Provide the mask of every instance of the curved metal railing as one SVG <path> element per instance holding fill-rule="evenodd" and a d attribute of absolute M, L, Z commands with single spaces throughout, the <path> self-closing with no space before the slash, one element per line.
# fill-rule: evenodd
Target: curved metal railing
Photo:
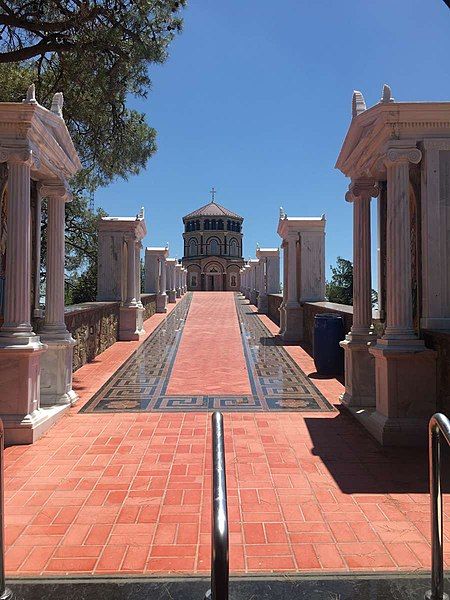
<path fill-rule="evenodd" d="M 449 446 L 450 444 L 450 421 L 443 413 L 436 413 L 431 418 L 429 424 L 429 466 L 430 488 L 431 516 L 431 543 L 432 547 L 431 566 L 431 590 L 426 592 L 425 597 L 428 600 L 443 600 L 449 598 L 444 592 L 443 535 L 443 503 L 441 479 L 441 438 L 443 437 Z"/>
<path fill-rule="evenodd" d="M 205 599 L 218 600 L 228 600 L 229 574 L 229 548 L 227 498 L 223 419 L 221 412 L 213 412 L 212 417 L 212 443 L 213 461 L 212 484 L 212 523 L 211 556 L 211 588 L 206 594 Z"/>

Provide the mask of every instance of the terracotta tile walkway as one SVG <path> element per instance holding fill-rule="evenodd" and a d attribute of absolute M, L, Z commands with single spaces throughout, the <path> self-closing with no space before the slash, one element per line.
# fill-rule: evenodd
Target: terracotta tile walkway
<path fill-rule="evenodd" d="M 167 395 L 185 394 L 190 395 L 216 395 L 224 392 L 230 394 L 251 394 L 251 390 L 236 312 L 234 292 L 205 292 L 200 294 L 194 294 L 167 390 Z"/>
<path fill-rule="evenodd" d="M 206 573 L 209 569 L 210 502 L 210 415 L 203 413 L 181 413 L 85 414 L 74 409 L 33 446 L 6 449 L 6 496 L 7 570 L 10 575 L 139 573 L 152 574 L 183 574 Z M 346 413 L 271 413 L 225 413 L 225 423 L 231 545 L 231 570 L 236 573 L 246 572 L 419 570 L 430 567 L 426 452 L 382 450 Z M 140 344 L 127 342 L 116 344 L 75 374 L 83 403 Z M 335 404 L 342 387 L 339 381 L 314 379 L 316 386 Z M 287 349 L 306 373 L 315 373 L 309 354 L 297 346 Z M 155 328 L 163 316 L 157 314 L 145 323 L 148 332 Z M 278 329 L 265 317 L 261 317 L 274 333 Z"/>

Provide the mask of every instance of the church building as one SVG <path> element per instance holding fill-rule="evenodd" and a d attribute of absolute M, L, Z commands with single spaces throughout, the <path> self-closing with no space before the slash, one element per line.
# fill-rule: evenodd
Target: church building
<path fill-rule="evenodd" d="M 182 263 L 188 272 L 188 291 L 238 291 L 240 287 L 240 269 L 244 266 L 243 251 L 243 235 L 242 230 L 243 218 L 216 203 L 214 199 L 215 190 L 212 189 L 212 201 L 206 205 L 183 217 L 184 231 L 184 254 Z"/>

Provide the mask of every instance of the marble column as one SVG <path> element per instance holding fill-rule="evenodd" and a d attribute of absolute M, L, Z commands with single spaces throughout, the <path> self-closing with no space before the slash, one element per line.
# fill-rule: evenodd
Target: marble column
<path fill-rule="evenodd" d="M 77 397 L 72 388 L 73 347 L 76 343 L 67 329 L 64 316 L 65 300 L 65 203 L 69 196 L 66 185 L 60 182 L 49 182 L 43 184 L 41 188 L 42 197 L 47 199 L 47 212 L 48 216 L 47 233 L 46 289 L 45 300 L 45 313 L 44 324 L 40 332 L 41 338 L 48 346 L 47 352 L 43 355 L 41 363 L 41 404 L 46 406 L 72 404 L 76 401 Z"/>
<path fill-rule="evenodd" d="M 167 267 L 168 285 L 168 303 L 175 303 L 176 301 L 175 275 L 175 259 L 167 259 L 166 263 Z"/>
<path fill-rule="evenodd" d="M 350 332 L 341 344 L 345 354 L 345 391 L 341 398 L 342 402 L 348 406 L 375 406 L 375 376 L 373 356 L 369 352 L 369 347 L 375 340 L 375 336 L 371 331 L 372 315 L 371 248 L 370 202 L 372 197 L 376 197 L 379 192 L 374 179 L 356 179 L 352 183 L 346 196 L 346 200 L 353 203 L 353 323 Z"/>
<path fill-rule="evenodd" d="M 167 312 L 167 294 L 166 271 L 166 262 L 165 257 L 158 257 L 159 278 L 158 276 L 159 285 L 159 289 L 158 296 L 159 300 L 157 308 L 157 312 L 163 313 Z"/>
<path fill-rule="evenodd" d="M 129 341 L 138 340 L 145 332 L 143 326 L 143 316 L 144 310 L 137 293 L 140 288 L 140 277 L 138 289 L 138 280 L 139 255 L 139 249 L 135 236 L 131 235 L 126 235 L 124 239 L 126 244 L 126 294 L 125 301 L 120 308 L 119 336 L 119 340 L 124 341 Z"/>
<path fill-rule="evenodd" d="M 135 278 L 136 288 L 136 301 L 139 306 L 143 307 L 141 300 L 141 264 L 140 257 L 141 253 L 142 245 L 140 241 L 135 241 L 135 264 L 136 274 Z"/>
<path fill-rule="evenodd" d="M 281 246 L 283 253 L 283 290 L 282 288 L 283 298 L 279 308 L 280 316 L 280 329 L 279 334 L 282 336 L 284 332 L 286 324 L 286 316 L 285 307 L 287 300 L 287 290 L 288 286 L 287 273 L 288 258 L 287 257 L 288 251 L 287 244 L 284 240 L 281 244 Z"/>
<path fill-rule="evenodd" d="M 267 258 L 262 256 L 259 260 L 259 282 L 258 289 L 259 287 L 258 302 L 258 313 L 266 314 L 268 309 L 267 286 Z"/>
<path fill-rule="evenodd" d="M 299 233 L 289 233 L 287 237 L 287 245 L 288 249 L 287 256 L 287 299 L 284 306 L 285 318 L 284 330 L 282 335 L 284 341 L 297 342 L 302 339 L 303 329 L 303 316 L 298 298 L 298 275 L 299 267 L 297 259 L 297 246 L 299 239 Z"/>
<path fill-rule="evenodd" d="M 5 427 L 5 441 L 9 444 L 32 443 L 39 435 L 47 418 L 40 409 L 40 365 L 41 357 L 46 348 L 32 329 L 30 321 L 31 309 L 31 259 L 30 167 L 32 158 L 30 150 L 24 149 L 8 153 L 8 248 L 6 255 L 4 314 L 4 321 L 0 331 L 0 379 L 3 383 L 0 401 L 0 413 Z"/>
<path fill-rule="evenodd" d="M 255 260 L 251 264 L 251 271 L 250 269 L 251 277 L 250 303 L 256 306 L 257 305 L 259 278 L 258 279 L 259 267 L 259 261 Z"/>
<path fill-rule="evenodd" d="M 427 421 L 436 408 L 436 352 L 425 348 L 424 342 L 416 336 L 413 321 L 411 276 L 411 234 L 409 165 L 419 163 L 422 156 L 420 149 L 405 145 L 401 140 L 392 142 L 386 153 L 387 179 L 387 227 L 386 328 L 383 337 L 370 347 L 370 352 L 375 358 L 376 390 L 376 411 L 372 415 L 370 425 L 372 433 L 384 445 L 416 445 L 420 439 L 426 440 Z"/>
<path fill-rule="evenodd" d="M 175 281 L 175 288 L 176 296 L 177 298 L 181 298 L 181 268 L 182 268 L 180 264 L 176 264 L 175 267 L 174 273 Z"/>
<path fill-rule="evenodd" d="M 41 231 L 42 209 L 42 198 L 41 187 L 43 186 L 38 185 L 37 188 L 35 214 L 35 228 L 34 232 L 35 244 L 35 261 L 34 284 L 34 305 L 33 316 L 36 318 L 41 318 L 44 316 L 44 312 L 41 308 L 40 304 L 41 264 Z"/>

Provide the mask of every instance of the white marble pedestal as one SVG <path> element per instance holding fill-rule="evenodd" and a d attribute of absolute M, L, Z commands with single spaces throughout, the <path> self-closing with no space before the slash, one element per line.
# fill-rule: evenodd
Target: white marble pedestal
<path fill-rule="evenodd" d="M 143 317 L 144 309 L 139 306 L 122 306 L 120 309 L 119 334 L 119 341 L 129 341 L 138 340 L 145 332 L 143 325 Z"/>
<path fill-rule="evenodd" d="M 260 293 L 258 296 L 258 301 L 257 305 L 258 309 L 258 312 L 262 314 L 267 314 L 268 310 L 268 298 L 267 294 Z"/>
<path fill-rule="evenodd" d="M 373 336 L 356 336 L 348 334 L 345 340 L 339 343 L 344 350 L 345 362 L 345 391 L 341 398 L 342 403 L 349 407 L 353 406 L 362 407 L 375 407 L 376 400 L 375 381 L 375 360 L 369 351 L 370 345 L 376 341 Z"/>
<path fill-rule="evenodd" d="M 68 332 L 65 339 L 53 339 L 49 336 L 43 334 L 41 338 L 47 346 L 47 350 L 43 355 L 41 361 L 41 406 L 67 405 L 70 406 L 76 403 L 77 397 L 76 393 L 72 390 L 72 378 L 73 348 L 76 343 Z"/>
<path fill-rule="evenodd" d="M 288 301 L 282 309 L 283 313 L 283 318 L 279 321 L 284 323 L 283 329 L 280 329 L 280 334 L 283 340 L 287 342 L 299 342 L 303 337 L 303 314 L 302 309 L 299 303 L 290 304 Z"/>
<path fill-rule="evenodd" d="M 376 392 L 376 410 L 359 418 L 381 444 L 395 446 L 423 446 L 427 444 L 427 430 L 429 418 L 436 410 L 436 352 L 425 348 L 421 340 L 413 340 L 410 345 L 389 345 L 380 340 L 369 351 L 375 358 Z"/>
<path fill-rule="evenodd" d="M 35 340 L 32 344 L 2 347 L 0 351 L 0 378 L 2 382 L 1 401 L 5 440 L 5 445 L 26 444 L 31 444 L 46 432 L 69 406 L 63 406 L 46 409 L 40 408 L 40 367 L 42 356 L 46 351 L 46 346 L 40 343 L 37 335 Z"/>
<path fill-rule="evenodd" d="M 168 293 L 168 302 L 171 303 L 175 303 L 176 301 L 176 291 L 174 290 L 169 290 Z"/>
<path fill-rule="evenodd" d="M 167 295 L 168 294 L 165 293 L 161 294 L 157 294 L 156 301 L 156 312 L 159 313 L 166 313 L 167 311 Z"/>

